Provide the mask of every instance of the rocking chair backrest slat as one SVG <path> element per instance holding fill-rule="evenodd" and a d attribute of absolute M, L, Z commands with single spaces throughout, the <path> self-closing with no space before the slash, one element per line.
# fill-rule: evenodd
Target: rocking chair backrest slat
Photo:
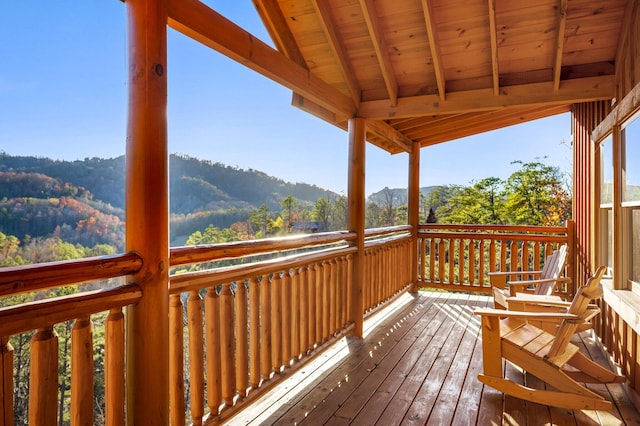
<path fill-rule="evenodd" d="M 600 281 L 606 269 L 604 266 L 600 266 L 593 276 L 589 278 L 586 284 L 578 289 L 570 307 L 568 313 L 581 317 L 585 314 L 591 301 L 595 299 L 599 299 L 602 295 L 602 291 Z M 551 348 L 547 356 L 552 357 L 561 354 L 565 351 L 570 340 L 580 323 L 579 321 L 574 321 L 564 320 L 559 327 Z"/>
<path fill-rule="evenodd" d="M 549 278 L 554 280 L 539 284 L 535 287 L 534 294 L 541 295 L 551 295 L 556 284 L 555 279 L 559 278 L 565 264 L 567 255 L 567 248 L 566 244 L 563 244 L 548 257 L 541 273 L 540 278 L 543 279 Z"/>

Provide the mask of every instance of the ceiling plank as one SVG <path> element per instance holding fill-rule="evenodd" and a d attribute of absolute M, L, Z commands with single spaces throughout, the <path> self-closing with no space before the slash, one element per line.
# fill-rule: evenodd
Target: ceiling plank
<path fill-rule="evenodd" d="M 491 47 L 491 52 L 492 74 L 494 96 L 498 96 L 500 87 L 499 84 L 499 74 L 498 57 L 497 38 L 496 17 L 495 4 L 495 0 L 488 0 L 489 24 L 489 28 Z"/>
<path fill-rule="evenodd" d="M 564 49 L 565 32 L 568 7 L 568 0 L 560 0 L 559 16 L 557 37 L 555 53 L 553 82 L 554 86 L 554 91 L 558 91 L 560 86 L 561 69 L 562 65 L 562 60 Z"/>
<path fill-rule="evenodd" d="M 379 137 L 385 139 L 392 145 L 397 147 L 402 151 L 407 153 L 411 152 L 413 145 L 413 141 L 405 136 L 388 124 L 382 121 L 366 120 L 366 124 L 367 130 Z"/>
<path fill-rule="evenodd" d="M 446 83 L 437 36 L 433 16 L 432 2 L 428 0 L 422 0 L 422 5 L 432 58 L 432 62 L 434 69 L 439 96 L 442 101 L 445 101 L 446 91 Z"/>
<path fill-rule="evenodd" d="M 351 98 L 313 75 L 306 69 L 241 28 L 204 4 L 197 0 L 169 0 L 169 16 L 168 23 L 170 27 L 190 37 L 282 85 L 310 99 L 332 112 L 344 117 L 354 117 L 356 108 Z"/>
<path fill-rule="evenodd" d="M 268 31 L 278 50 L 282 52 L 296 63 L 307 68 L 305 60 L 294 37 L 289 28 L 276 0 L 254 0 L 253 2 L 263 22 L 265 22 Z"/>
<path fill-rule="evenodd" d="M 398 85 L 389 56 L 389 49 L 386 43 L 379 25 L 379 20 L 377 16 L 373 0 L 360 0 L 360 4 L 363 11 L 364 19 L 366 23 L 383 77 L 389 98 L 391 105 L 396 107 L 398 98 Z"/>
<path fill-rule="evenodd" d="M 562 87 L 557 91 L 553 92 L 553 82 L 546 82 L 520 85 L 516 86 L 502 87 L 498 97 L 493 96 L 493 89 L 481 89 L 462 92 L 448 92 L 446 101 L 440 101 L 439 95 L 428 95 L 400 98 L 397 106 L 390 106 L 387 101 L 372 101 L 362 102 L 356 115 L 363 118 L 380 120 L 431 115 L 460 113 L 498 109 L 513 106 L 528 106 L 568 104 L 612 99 L 615 94 L 615 76 L 598 76 L 564 81 Z"/>
<path fill-rule="evenodd" d="M 361 91 L 358 83 L 355 77 L 355 73 L 346 57 L 344 44 L 338 35 L 327 2 L 322 0 L 313 0 L 312 3 L 317 13 L 321 16 L 320 23 L 326 36 L 330 41 L 328 44 L 333 54 L 337 60 L 342 74 L 354 103 L 358 108 L 361 98 Z"/>

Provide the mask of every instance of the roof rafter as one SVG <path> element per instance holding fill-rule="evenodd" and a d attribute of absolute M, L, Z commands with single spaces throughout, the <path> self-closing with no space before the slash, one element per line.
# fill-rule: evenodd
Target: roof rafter
<path fill-rule="evenodd" d="M 374 101 L 362 102 L 357 113 L 359 117 L 382 120 L 387 119 L 431 115 L 460 113 L 498 109 L 513 106 L 531 106 L 566 104 L 611 99 L 615 93 L 614 76 L 600 76 L 577 79 L 567 80 L 558 91 L 551 91 L 553 82 L 545 82 L 505 87 L 501 88 L 501 93 L 499 97 L 492 96 L 494 89 L 481 89 L 462 92 L 449 92 L 446 101 L 441 101 L 437 95 L 426 95 L 403 98 L 399 99 L 397 107 L 391 106 L 385 101 Z"/>
<path fill-rule="evenodd" d="M 364 19 L 366 23 L 381 70 L 391 105 L 396 107 L 398 98 L 398 85 L 389 56 L 389 51 L 381 30 L 379 27 L 379 20 L 376 14 L 375 6 L 373 0 L 360 0 L 360 4 L 363 11 Z"/>
<path fill-rule="evenodd" d="M 559 16 L 557 38 L 556 44 L 553 75 L 554 91 L 559 91 L 561 73 L 562 61 L 564 46 L 565 34 L 568 6 L 568 0 L 560 0 Z"/>
<path fill-rule="evenodd" d="M 266 27 L 276 47 L 288 57 L 299 65 L 306 67 L 306 63 L 297 43 L 286 22 L 286 20 L 277 4 L 277 0 L 254 0 L 253 2 L 262 20 L 269 23 Z"/>
<path fill-rule="evenodd" d="M 330 42 L 328 43 L 330 48 L 337 60 L 343 77 L 356 107 L 360 105 L 361 91 L 358 83 L 355 78 L 355 74 L 345 54 L 345 48 L 340 37 L 338 35 L 331 16 L 327 2 L 320 0 L 313 0 L 312 2 L 316 11 L 322 18 L 320 21 L 322 28 Z"/>
<path fill-rule="evenodd" d="M 168 23 L 170 27 L 192 38 L 282 85 L 307 97 L 335 114 L 346 117 L 354 116 L 356 108 L 351 98 L 313 75 L 305 68 L 244 30 L 198 0 L 168 0 Z"/>
<path fill-rule="evenodd" d="M 370 120 L 366 120 L 366 124 L 367 130 L 379 137 L 388 141 L 392 145 L 397 147 L 402 151 L 408 153 L 412 151 L 413 145 L 413 141 L 405 136 L 390 125 L 382 121 Z"/>
<path fill-rule="evenodd" d="M 491 49 L 492 76 L 493 84 L 493 91 L 495 96 L 498 96 L 500 88 L 499 85 L 499 72 L 498 59 L 497 38 L 496 17 L 495 4 L 495 0 L 488 0 L 489 26 Z"/>
<path fill-rule="evenodd" d="M 433 17 L 432 2 L 428 0 L 422 0 L 422 6 L 427 32 L 435 75 L 440 99 L 444 101 L 446 93 L 446 84 L 443 66 L 442 64 L 439 46 L 435 29 L 435 25 Z"/>

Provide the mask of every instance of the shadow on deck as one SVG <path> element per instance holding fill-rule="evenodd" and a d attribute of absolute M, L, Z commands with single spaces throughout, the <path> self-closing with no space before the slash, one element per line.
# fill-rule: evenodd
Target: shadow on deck
<path fill-rule="evenodd" d="M 640 424 L 640 416 L 621 385 L 589 386 L 615 403 L 611 412 L 581 410 L 575 411 L 552 408 L 512 398 L 485 386 L 476 379 L 482 368 L 482 355 L 478 317 L 473 314 L 474 307 L 492 306 L 491 299 L 487 296 L 437 292 L 421 292 L 416 295 L 405 294 L 387 308 L 370 317 L 365 323 L 365 339 L 343 338 L 258 400 L 229 420 L 229 424 L 268 425 L 272 424 L 391 425 L 397 424 L 470 425 L 516 425 L 551 424 L 594 425 Z M 573 339 L 594 359 L 604 363 L 605 357 L 588 331 Z M 507 363 L 506 374 L 511 378 L 532 387 L 545 386 L 540 381 Z"/>

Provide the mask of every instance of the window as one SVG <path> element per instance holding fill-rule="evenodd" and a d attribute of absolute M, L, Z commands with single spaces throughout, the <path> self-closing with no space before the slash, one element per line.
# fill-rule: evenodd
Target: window
<path fill-rule="evenodd" d="M 600 257 L 602 262 L 607 267 L 607 271 L 606 275 L 611 276 L 613 271 L 613 140 L 611 135 L 610 135 L 600 143 L 600 160 L 599 169 L 600 183 L 599 187 L 600 203 L 600 215 L 599 219 L 600 229 L 600 241 L 602 241 Z"/>

